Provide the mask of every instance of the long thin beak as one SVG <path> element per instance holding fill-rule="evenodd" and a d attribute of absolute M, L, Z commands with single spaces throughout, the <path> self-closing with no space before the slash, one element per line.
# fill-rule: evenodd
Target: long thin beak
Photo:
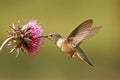
<path fill-rule="evenodd" d="M 48 38 L 48 36 L 41 36 L 38 38 Z"/>

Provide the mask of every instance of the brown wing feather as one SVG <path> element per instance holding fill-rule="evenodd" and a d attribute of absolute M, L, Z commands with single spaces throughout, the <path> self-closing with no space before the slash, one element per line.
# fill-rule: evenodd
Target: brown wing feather
<path fill-rule="evenodd" d="M 93 20 L 91 19 L 89 19 L 87 20 L 82 23 L 70 33 L 71 34 L 67 37 L 68 41 L 72 42 L 75 46 L 76 45 L 78 44 L 86 37 L 90 30 L 92 26 L 93 22 Z"/>
<path fill-rule="evenodd" d="M 98 26 L 93 28 L 92 28 L 88 34 L 83 40 L 83 41 L 88 39 L 96 34 L 102 27 L 103 26 Z"/>

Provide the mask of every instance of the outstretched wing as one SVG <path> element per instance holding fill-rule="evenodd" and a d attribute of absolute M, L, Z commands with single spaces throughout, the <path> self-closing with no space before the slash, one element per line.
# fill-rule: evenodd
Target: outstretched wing
<path fill-rule="evenodd" d="M 82 40 L 82 42 L 88 39 L 96 34 L 102 27 L 103 26 L 99 26 L 92 28 L 89 32 L 87 36 Z"/>
<path fill-rule="evenodd" d="M 93 22 L 93 20 L 91 19 L 89 19 L 87 20 L 82 23 L 70 33 L 70 34 L 67 38 L 67 40 L 75 45 L 77 45 L 87 36 L 91 29 Z"/>

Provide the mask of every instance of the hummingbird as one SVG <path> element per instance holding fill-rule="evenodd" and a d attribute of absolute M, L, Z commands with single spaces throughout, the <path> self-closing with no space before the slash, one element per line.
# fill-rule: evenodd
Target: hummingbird
<path fill-rule="evenodd" d="M 81 44 L 82 43 L 86 40 L 88 39 L 98 32 L 102 27 L 102 26 L 93 27 L 92 29 L 93 20 L 91 19 L 89 19 L 83 22 L 79 25 L 71 32 L 67 38 L 63 38 L 60 34 L 56 33 L 51 33 L 46 36 L 45 37 L 47 38 L 57 45 L 58 49 L 59 47 L 61 51 L 65 53 L 71 58 L 77 58 L 83 61 L 92 67 L 94 67 L 94 66 L 89 60 L 85 53 L 82 49 L 82 48 L 79 47 Z"/>

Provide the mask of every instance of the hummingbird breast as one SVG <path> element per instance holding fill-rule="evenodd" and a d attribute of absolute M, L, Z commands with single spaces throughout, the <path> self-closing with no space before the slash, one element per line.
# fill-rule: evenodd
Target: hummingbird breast
<path fill-rule="evenodd" d="M 64 52 L 71 56 L 75 55 L 74 54 L 75 51 L 76 53 L 76 51 L 72 46 L 67 40 L 67 39 L 60 38 L 57 42 L 57 46 Z"/>
<path fill-rule="evenodd" d="M 62 44 L 67 40 L 63 38 L 59 38 L 56 44 L 59 48 L 62 48 Z"/>

